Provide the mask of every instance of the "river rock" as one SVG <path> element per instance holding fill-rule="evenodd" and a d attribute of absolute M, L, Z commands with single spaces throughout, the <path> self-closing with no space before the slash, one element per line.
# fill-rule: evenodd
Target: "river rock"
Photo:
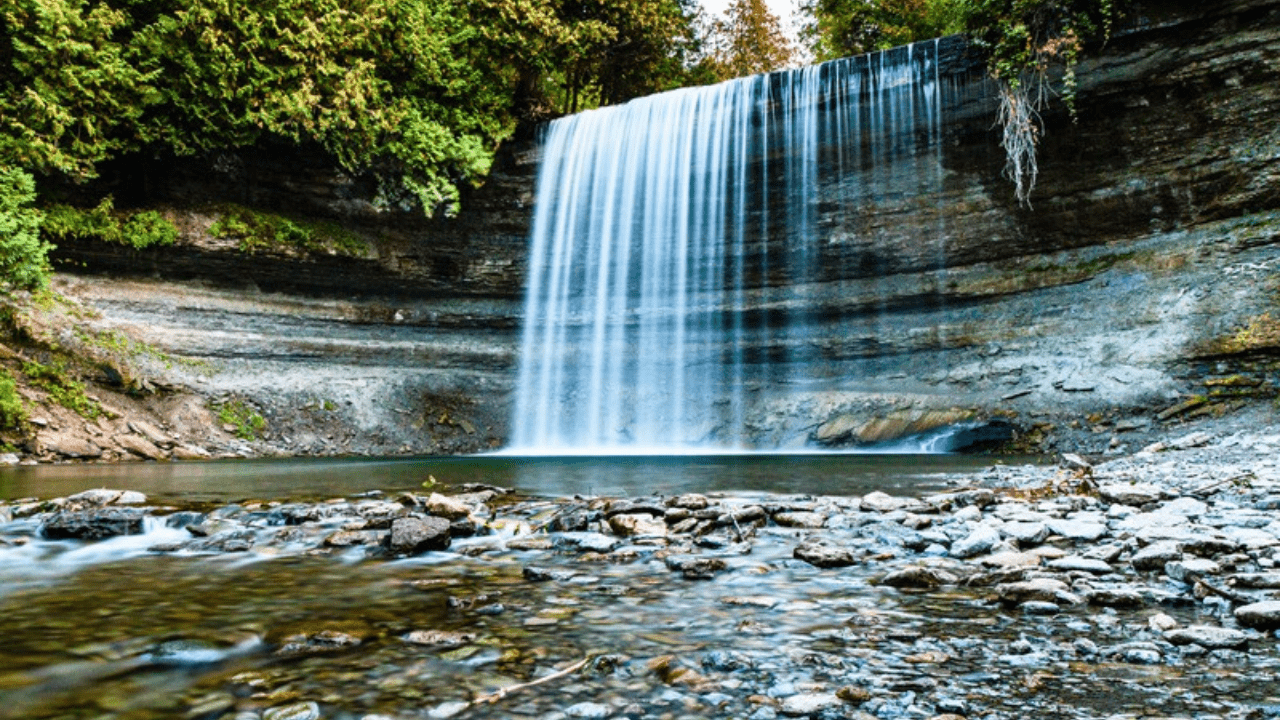
<path fill-rule="evenodd" d="M 954 575 L 943 570 L 916 565 L 892 572 L 881 579 L 880 583 L 886 586 L 905 589 L 931 589 L 943 585 L 956 583 L 959 579 Z"/>
<path fill-rule="evenodd" d="M 1081 598 L 1070 591 L 1069 587 L 1065 582 L 1049 578 L 1038 578 L 1030 580 L 1008 583 L 998 585 L 995 589 L 999 600 L 1007 604 L 1017 605 L 1029 601 L 1038 601 L 1055 603 L 1061 605 L 1077 605 L 1083 602 Z"/>
<path fill-rule="evenodd" d="M 1267 573 L 1240 573 L 1232 575 L 1229 579 L 1229 583 L 1235 587 L 1257 589 L 1280 589 L 1280 573 L 1272 572 Z"/>
<path fill-rule="evenodd" d="M 1144 598 L 1138 591 L 1127 587 L 1104 587 L 1100 588 L 1090 588 L 1085 594 L 1085 598 L 1090 605 L 1118 608 L 1132 608 L 1141 607 L 1144 603 Z"/>
<path fill-rule="evenodd" d="M 263 713 L 262 720 L 318 720 L 321 716 L 319 706 L 314 702 L 303 702 L 268 709 Z"/>
<path fill-rule="evenodd" d="M 475 634 L 434 630 L 414 630 L 403 636 L 404 641 L 412 644 L 442 648 L 457 648 L 475 641 Z"/>
<path fill-rule="evenodd" d="M 1083 520 L 1067 519 L 1051 519 L 1046 523 L 1052 533 L 1077 542 L 1092 542 L 1096 541 L 1107 533 L 1107 527 L 1102 523 Z"/>
<path fill-rule="evenodd" d="M 1114 569 L 1105 561 L 1078 556 L 1069 556 L 1053 560 L 1048 563 L 1049 568 L 1062 572 L 1081 571 L 1101 575 L 1112 573 Z"/>
<path fill-rule="evenodd" d="M 1137 507 L 1158 501 L 1164 497 L 1164 492 L 1162 488 L 1156 485 L 1141 483 L 1105 483 L 1098 486 L 1098 493 L 1100 497 L 1108 502 Z"/>
<path fill-rule="evenodd" d="M 861 499 L 860 506 L 863 511 L 887 513 L 902 509 L 912 502 L 905 498 L 894 497 L 880 491 L 875 491 L 865 496 Z"/>
<path fill-rule="evenodd" d="M 106 507 L 79 511 L 67 511 L 59 512 L 48 518 L 40 528 L 40 532 L 44 537 L 52 539 L 100 540 L 116 536 L 141 534 L 147 511 L 139 508 Z"/>
<path fill-rule="evenodd" d="M 1204 575 L 1215 575 L 1221 572 L 1220 566 L 1214 561 L 1202 558 L 1186 558 L 1184 559 L 1171 561 L 1165 565 L 1165 572 L 1170 578 L 1183 582 L 1190 583 Z"/>
<path fill-rule="evenodd" d="M 1182 559 L 1183 555 L 1180 545 L 1173 541 L 1161 541 L 1142 548 L 1131 557 L 1130 563 L 1135 570 L 1144 571 L 1152 571 L 1161 570 L 1170 562 Z"/>
<path fill-rule="evenodd" d="M 727 569 L 727 563 L 721 558 L 699 555 L 670 555 L 665 558 L 665 563 L 669 569 L 681 572 L 685 579 L 694 580 L 704 580 L 711 579 L 716 574 Z"/>
<path fill-rule="evenodd" d="M 1042 556 L 1036 553 L 1026 552 L 1005 551 L 995 553 L 978 558 L 977 562 L 985 567 L 1005 569 L 1035 567 L 1039 566 L 1042 560 Z"/>
<path fill-rule="evenodd" d="M 667 510 L 665 503 L 660 498 L 623 498 L 611 501 L 607 504 L 604 512 L 605 518 L 611 518 L 617 515 L 628 514 L 643 514 L 660 518 L 664 516 Z"/>
<path fill-rule="evenodd" d="M 999 529 L 1004 536 L 1023 546 L 1037 545 L 1043 542 L 1050 534 L 1048 526 L 1043 522 L 1008 522 Z"/>
<path fill-rule="evenodd" d="M 424 552 L 449 549 L 451 542 L 449 531 L 450 523 L 447 519 L 433 516 L 425 517 L 407 517 L 394 520 L 389 533 L 384 541 L 385 545 L 389 552 L 398 555 L 416 555 Z"/>
<path fill-rule="evenodd" d="M 565 709 L 564 714 L 571 718 L 581 718 L 589 720 L 597 720 L 609 717 L 612 713 L 612 708 L 606 704 L 591 702 L 582 702 L 571 706 Z"/>
<path fill-rule="evenodd" d="M 376 544 L 379 540 L 379 533 L 375 531 L 361 531 L 339 530 L 324 538 L 323 545 L 327 547 L 342 548 Z"/>
<path fill-rule="evenodd" d="M 710 504 L 709 499 L 704 495 L 694 493 L 678 495 L 670 499 L 666 503 L 667 506 L 689 510 L 702 510 L 707 508 Z"/>
<path fill-rule="evenodd" d="M 100 506 L 115 504 L 125 505 L 130 504 L 142 504 L 146 502 L 146 495 L 133 491 L 125 491 L 103 488 L 87 490 L 67 497 L 68 501 L 73 504 Z"/>
<path fill-rule="evenodd" d="M 803 693 L 785 698 L 779 706 L 779 710 L 785 715 L 795 717 L 806 717 L 816 715 L 824 711 L 841 705 L 843 701 L 835 693 Z"/>
<path fill-rule="evenodd" d="M 609 553 L 619 545 L 619 540 L 602 533 L 592 532 L 563 532 L 557 534 L 553 541 L 556 548 L 603 554 Z"/>
<path fill-rule="evenodd" d="M 975 529 L 965 537 L 955 541 L 951 546 L 950 554 L 955 557 L 963 559 L 991 552 L 1002 540 L 1000 532 L 991 526 L 983 525 Z"/>
<path fill-rule="evenodd" d="M 774 522 L 783 527 L 810 529 L 817 529 L 822 528 L 826 521 L 826 516 L 817 512 L 803 511 L 784 511 L 776 513 L 773 517 Z"/>
<path fill-rule="evenodd" d="M 834 545 L 822 540 L 809 540 L 796 547 L 793 552 L 793 557 L 820 568 L 834 568 L 850 566 L 856 563 L 856 559 L 852 551 L 845 547 Z"/>
<path fill-rule="evenodd" d="M 465 504 L 457 500 L 438 493 L 431 493 L 424 504 L 425 509 L 432 515 L 450 520 L 457 520 L 465 518 L 470 514 L 470 508 Z"/>
<path fill-rule="evenodd" d="M 666 536 L 668 529 L 666 523 L 660 518 L 656 518 L 652 515 L 644 513 L 622 514 L 611 516 L 608 521 L 611 529 L 617 534 L 624 537 L 641 536 Z"/>
<path fill-rule="evenodd" d="M 1248 636 L 1239 630 L 1212 626 L 1197 625 L 1184 628 L 1173 629 L 1165 632 L 1163 637 L 1169 642 L 1178 646 L 1193 644 L 1210 649 L 1232 649 L 1241 647 L 1247 644 Z"/>
<path fill-rule="evenodd" d="M 1265 601 L 1246 605 L 1235 609 L 1234 616 L 1239 623 L 1244 626 L 1261 630 L 1271 630 L 1280 628 L 1280 601 Z"/>

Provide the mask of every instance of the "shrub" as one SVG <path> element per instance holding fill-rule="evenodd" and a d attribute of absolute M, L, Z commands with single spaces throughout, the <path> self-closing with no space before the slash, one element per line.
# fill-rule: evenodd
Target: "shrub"
<path fill-rule="evenodd" d="M 19 289 L 34 289 L 46 285 L 49 269 L 47 254 L 53 247 L 40 239 L 41 213 L 30 206 L 35 196 L 34 180 L 28 173 L 16 168 L 0 167 L 0 286 Z"/>
<path fill-rule="evenodd" d="M 66 205 L 54 205 L 47 209 L 43 227 L 46 235 L 57 238 L 97 239 L 102 241 L 141 249 L 155 245 L 172 245 L 178 237 L 178 230 L 171 222 L 155 211 L 129 213 L 115 212 L 112 196 L 106 196 L 96 207 L 86 210 Z"/>
<path fill-rule="evenodd" d="M 16 382 L 6 369 L 0 369 L 0 429 L 19 429 L 27 418 L 25 405 L 17 392 Z"/>

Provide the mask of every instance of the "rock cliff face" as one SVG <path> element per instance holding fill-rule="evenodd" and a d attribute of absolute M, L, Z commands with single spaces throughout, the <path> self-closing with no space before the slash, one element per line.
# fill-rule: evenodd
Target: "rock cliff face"
<path fill-rule="evenodd" d="M 1057 103 L 1047 114 L 1034 207 L 1019 206 L 1005 178 L 991 89 L 957 44 L 948 39 L 942 149 L 878 172 L 874 194 L 856 174 L 825 181 L 819 191 L 819 276 L 805 292 L 821 331 L 815 341 L 822 382 L 806 388 L 760 386 L 752 396 L 755 439 L 764 446 L 857 444 L 959 422 L 1004 417 L 1023 430 L 1070 417 L 1095 434 L 1099 452 L 1190 397 L 1206 401 L 1165 417 L 1231 409 L 1236 395 L 1274 395 L 1280 342 L 1280 82 L 1280 1 L 1237 0 L 1214 4 L 1171 3 L 1118 36 L 1079 69 L 1079 119 L 1072 121 Z M 536 148 L 527 144 L 508 149 L 487 185 L 466 199 L 462 217 L 427 221 L 375 206 L 376 187 L 293 153 L 261 151 L 154 168 L 129 175 L 139 196 L 168 207 L 185 229 L 178 246 L 142 252 L 90 244 L 62 246 L 57 253 L 75 269 L 65 287 L 103 312 L 101 323 L 139 333 L 167 352 L 206 363 L 200 371 L 156 370 L 210 395 L 247 396 L 271 412 L 290 449 L 320 452 L 467 451 L 502 443 L 514 373 Z M 279 252 L 247 255 L 209 237 L 210 204 L 228 202 L 339 219 L 363 238 L 366 250 L 356 258 Z M 341 416 L 343 430 L 316 433 L 298 419 L 318 402 Z M 749 312 L 766 312 L 786 277 L 760 277 Z M 921 192 L 920 173 L 938 173 L 940 182 Z"/>

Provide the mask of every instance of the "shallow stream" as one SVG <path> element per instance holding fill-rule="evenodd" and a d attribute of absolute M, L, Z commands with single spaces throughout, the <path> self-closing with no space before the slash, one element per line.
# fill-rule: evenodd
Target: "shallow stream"
<path fill-rule="evenodd" d="M 1071 648 L 1129 644 L 1150 611 L 1082 608 L 1036 618 L 991 602 L 980 590 L 954 587 L 912 593 L 874 584 L 885 568 L 870 562 L 822 570 L 791 556 L 799 529 L 766 525 L 749 541 L 707 535 L 696 547 L 726 564 L 709 579 L 687 579 L 664 562 L 666 544 L 636 540 L 605 553 L 570 550 L 554 541 L 508 544 L 517 532 L 561 511 L 571 494 L 668 495 L 695 490 L 748 503 L 806 504 L 810 494 L 855 495 L 882 488 L 895 495 L 917 495 L 967 481 L 991 461 L 874 456 L 859 458 L 701 458 L 614 461 L 493 459 L 361 462 L 264 462 L 13 470 L 0 477 L 0 498 L 60 496 L 103 485 L 145 491 L 153 501 L 219 514 L 219 508 L 279 508 L 281 502 L 418 489 L 429 476 L 442 483 L 482 482 L 516 487 L 520 494 L 494 505 L 492 535 L 455 540 L 450 550 L 397 560 L 373 557 L 361 547 L 318 549 L 301 541 L 308 526 L 263 528 L 274 537 L 245 552 L 178 554 L 152 551 L 187 531 L 152 522 L 145 534 L 90 543 L 39 539 L 20 517 L 0 526 L 0 619 L 0 718 L 216 719 L 496 717 L 760 718 L 795 716 L 913 718 L 950 713 L 970 717 L 1139 717 L 1158 707 L 1168 717 L 1271 717 L 1277 715 L 1275 641 L 1248 651 L 1216 651 L 1149 665 Z M 1193 603 L 1161 608 L 1190 624 L 1206 611 Z M 583 668 L 558 678 L 548 676 L 585 660 Z M 814 698 L 812 712 L 795 699 Z"/>

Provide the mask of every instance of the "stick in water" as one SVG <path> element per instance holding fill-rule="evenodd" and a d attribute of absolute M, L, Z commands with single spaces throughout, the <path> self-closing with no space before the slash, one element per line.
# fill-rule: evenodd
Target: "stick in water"
<path fill-rule="evenodd" d="M 559 671 L 532 681 L 506 687 L 493 693 L 476 698 L 468 704 L 472 707 L 483 704 L 493 704 L 503 699 L 508 695 L 516 692 L 560 679 L 576 672 L 585 666 L 590 660 L 589 656 Z"/>

